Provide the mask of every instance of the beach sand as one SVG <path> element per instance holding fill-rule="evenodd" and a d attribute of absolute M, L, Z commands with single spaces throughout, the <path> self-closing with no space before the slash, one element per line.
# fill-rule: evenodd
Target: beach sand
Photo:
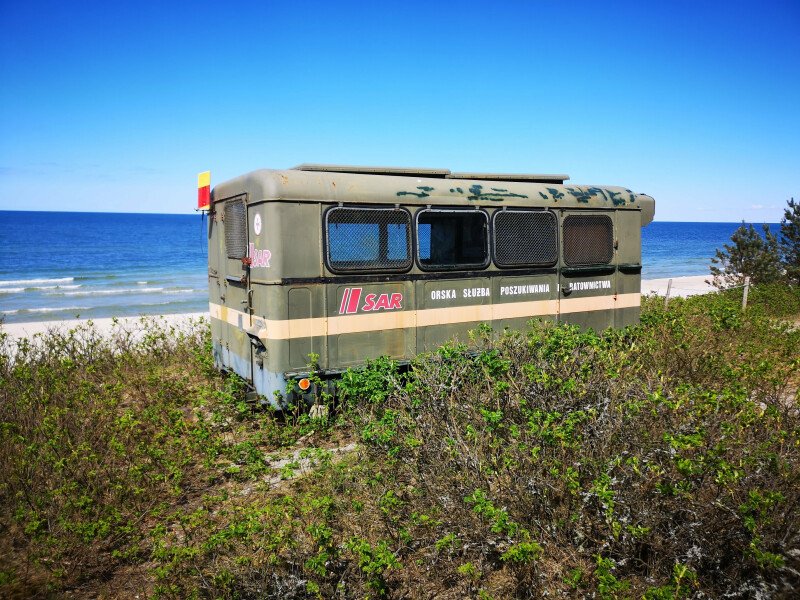
<path fill-rule="evenodd" d="M 670 290 L 670 297 L 685 297 L 713 292 L 716 288 L 705 282 L 711 279 L 710 275 L 704 275 L 702 276 L 688 276 L 672 278 L 672 286 Z M 663 296 L 666 294 L 669 278 L 663 278 L 661 279 L 643 280 L 641 283 L 641 292 L 643 295 L 653 293 Z"/>
<path fill-rule="evenodd" d="M 72 320 L 28 322 L 4 324 L 0 330 L 13 338 L 20 338 L 29 337 L 55 329 L 65 331 L 85 324 L 89 321 L 85 319 L 70 319 Z M 684 297 L 711 292 L 714 288 L 704 282 L 709 276 L 688 276 L 672 278 L 671 297 L 680 296 Z M 200 318 L 209 318 L 209 313 L 187 313 L 145 317 L 145 319 L 159 319 L 163 325 L 181 328 L 190 326 Z M 641 293 L 646 294 L 654 293 L 662 296 L 666 294 L 669 279 L 642 280 Z M 97 330 L 103 333 L 107 333 L 112 331 L 115 319 L 109 318 L 90 319 Z M 142 317 L 123 317 L 115 320 L 123 327 L 134 329 L 141 324 Z"/>
<path fill-rule="evenodd" d="M 90 320 L 98 332 L 108 335 L 113 329 L 116 321 L 118 327 L 123 327 L 134 331 L 140 328 L 143 323 L 154 320 L 163 326 L 181 329 L 192 327 L 200 319 L 209 319 L 209 313 L 186 313 L 182 314 L 155 315 L 140 317 L 101 318 L 91 319 L 73 319 L 67 320 L 30 322 L 3 324 L 0 330 L 15 339 L 33 336 L 55 330 L 65 332 L 87 324 Z"/>

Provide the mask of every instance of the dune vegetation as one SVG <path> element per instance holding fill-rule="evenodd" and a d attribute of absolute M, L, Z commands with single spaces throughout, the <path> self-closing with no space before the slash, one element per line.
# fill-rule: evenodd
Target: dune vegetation
<path fill-rule="evenodd" d="M 766 285 L 752 288 L 747 311 L 741 311 L 741 290 L 671 301 L 667 308 L 659 297 L 644 298 L 641 326 L 598 333 L 533 322 L 528 330 L 495 337 L 486 328 L 416 359 L 407 369 L 385 358 L 341 377 L 338 398 L 320 397 L 331 411 L 314 420 L 300 407 L 277 414 L 250 404 L 240 379 L 218 374 L 211 363 L 208 324 L 200 322 L 189 334 L 146 320 L 140 329 L 103 336 L 90 326 L 17 343 L 0 333 L 0 597 L 35 597 L 280 598 L 519 598 L 595 596 L 600 598 L 789 597 L 800 587 L 800 326 L 800 290 Z"/>

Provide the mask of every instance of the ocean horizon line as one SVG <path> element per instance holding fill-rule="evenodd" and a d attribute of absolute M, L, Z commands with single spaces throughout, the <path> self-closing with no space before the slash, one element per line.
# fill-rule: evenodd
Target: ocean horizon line
<path fill-rule="evenodd" d="M 160 216 L 189 216 L 202 215 L 203 213 L 194 209 L 186 212 L 174 213 L 151 212 L 143 211 L 139 212 L 121 211 L 81 211 L 59 210 L 37 210 L 0 208 L 0 213 L 6 212 L 13 213 L 37 213 L 60 214 L 103 215 L 137 215 Z M 699 224 L 758 224 L 779 225 L 780 221 L 767 221 L 743 219 L 734 221 L 689 220 L 662 220 L 654 217 L 653 223 L 676 223 Z"/>

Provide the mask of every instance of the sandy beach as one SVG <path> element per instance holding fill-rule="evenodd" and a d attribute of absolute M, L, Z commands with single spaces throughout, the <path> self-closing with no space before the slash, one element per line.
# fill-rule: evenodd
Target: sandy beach
<path fill-rule="evenodd" d="M 99 318 L 91 320 L 97 330 L 106 333 L 112 331 L 115 322 L 122 326 L 129 328 L 135 328 L 143 319 L 158 319 L 165 325 L 181 328 L 190 326 L 200 318 L 208 318 L 209 314 L 205 312 L 174 314 L 144 317 Z M 0 330 L 13 338 L 20 338 L 29 337 L 55 329 L 65 331 L 85 324 L 90 320 L 84 319 L 72 319 L 68 320 L 27 322 L 4 324 Z M 679 296 L 684 297 L 711 292 L 715 288 L 704 282 L 709 276 L 687 276 L 672 278 L 671 297 Z M 668 286 L 669 278 L 642 280 L 641 291 L 643 295 L 654 293 L 660 295 L 665 295 Z"/>
<path fill-rule="evenodd" d="M 670 291 L 670 297 L 686 297 L 699 294 L 703 294 L 715 291 L 715 288 L 705 281 L 711 279 L 710 275 L 702 275 L 700 276 L 688 276 L 672 278 L 672 285 Z M 644 295 L 654 293 L 658 295 L 665 295 L 668 287 L 669 278 L 645 280 L 641 281 L 641 293 Z"/>
<path fill-rule="evenodd" d="M 122 327 L 135 330 L 144 322 L 154 320 L 165 326 L 179 329 L 190 327 L 200 319 L 209 317 L 208 313 L 192 313 L 130 317 L 86 319 L 74 319 L 55 321 L 44 321 L 3 324 L 0 331 L 7 334 L 12 338 L 32 337 L 52 330 L 67 331 L 85 325 L 90 321 L 99 332 L 108 333 L 112 331 L 116 323 L 118 327 Z"/>

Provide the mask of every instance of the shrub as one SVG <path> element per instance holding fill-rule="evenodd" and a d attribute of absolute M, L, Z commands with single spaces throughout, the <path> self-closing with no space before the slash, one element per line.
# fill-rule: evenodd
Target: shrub
<path fill-rule="evenodd" d="M 752 224 L 746 226 L 744 222 L 731 236 L 731 244 L 724 244 L 722 250 L 716 250 L 715 256 L 711 260 L 710 270 L 713 277 L 712 284 L 716 287 L 722 289 L 743 284 L 745 277 L 749 277 L 752 284 L 772 283 L 777 281 L 783 276 L 777 238 L 770 230 L 767 224 L 763 225 L 763 238 L 755 229 Z"/>
<path fill-rule="evenodd" d="M 204 376 L 198 358 L 205 355 L 207 332 L 204 324 L 187 333 L 152 322 L 143 333 L 118 327 L 113 338 L 106 337 L 89 325 L 63 333 L 52 332 L 12 346 L 10 338 L 0 332 L 3 350 L 0 354 L 0 482 L 0 524 L 5 542 L 17 547 L 16 558 L 5 553 L 2 568 L 17 573 L 17 585 L 28 585 L 19 569 L 27 563 L 38 563 L 58 585 L 75 585 L 91 577 L 105 577 L 121 562 L 141 556 L 142 531 L 139 524 L 146 520 L 157 503 L 178 501 L 184 493 L 194 442 L 187 434 L 185 399 Z"/>
<path fill-rule="evenodd" d="M 251 410 L 239 379 L 219 376 L 209 362 L 206 327 L 184 337 L 156 328 L 144 336 L 105 341 L 86 329 L 2 352 L 0 376 L 0 595 L 65 595 L 250 598 L 407 597 L 425 596 L 503 598 L 555 595 L 619 598 L 790 596 L 800 585 L 800 416 L 797 409 L 800 361 L 800 331 L 780 320 L 800 305 L 800 291 L 761 285 L 753 288 L 751 306 L 742 313 L 737 292 L 674 300 L 667 311 L 657 299 L 644 299 L 641 326 L 599 333 L 533 322 L 529 331 L 498 337 L 485 327 L 475 331 L 472 348 L 454 342 L 414 360 L 407 370 L 384 358 L 345 375 L 335 420 L 318 428 L 307 420 Z"/>
<path fill-rule="evenodd" d="M 780 236 L 780 246 L 782 263 L 785 270 L 786 279 L 792 284 L 796 286 L 800 285 L 800 202 L 795 202 L 792 197 L 787 203 L 781 223 Z"/>
<path fill-rule="evenodd" d="M 500 598 L 522 595 L 536 589 L 581 589 L 604 596 L 686 597 L 700 591 L 708 595 L 786 594 L 797 585 L 795 549 L 800 543 L 800 418 L 796 409 L 800 335 L 756 308 L 743 315 L 735 298 L 717 295 L 676 301 L 666 312 L 658 302 L 647 303 L 640 327 L 594 334 L 571 327 L 535 325 L 528 335 L 509 335 L 475 353 L 453 345 L 414 362 L 405 386 L 393 388 L 381 404 L 362 405 L 360 419 L 376 427 L 392 414 L 394 444 L 391 449 L 378 438 L 365 438 L 364 465 L 407 489 L 403 514 L 431 516 L 422 524 L 409 519 L 384 520 L 376 533 L 389 540 L 404 525 L 415 543 L 403 546 L 398 556 L 406 567 L 420 562 L 435 570 L 442 581 L 426 579 L 425 589 L 433 594 L 451 585 L 470 595 L 481 589 Z M 357 485 L 349 489 L 370 504 L 370 487 Z M 443 539 L 458 540 L 457 550 L 442 553 Z"/>

